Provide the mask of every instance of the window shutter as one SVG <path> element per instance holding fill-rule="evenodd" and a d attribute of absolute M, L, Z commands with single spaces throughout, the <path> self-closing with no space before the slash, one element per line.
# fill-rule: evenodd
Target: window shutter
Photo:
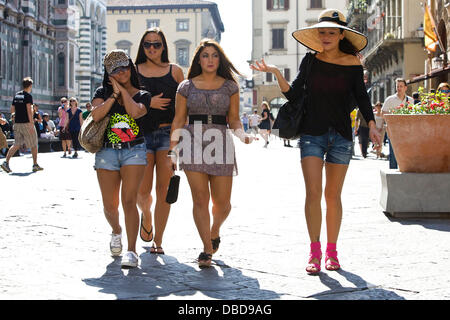
<path fill-rule="evenodd" d="M 273 8 L 273 0 L 267 0 L 267 10 L 272 10 Z"/>
<path fill-rule="evenodd" d="M 289 83 L 290 79 L 290 70 L 289 68 L 285 68 L 284 71 L 284 76 L 287 82 L 288 81 Z"/>
<path fill-rule="evenodd" d="M 285 8 L 285 10 L 289 10 L 289 0 L 285 0 L 284 10 Z"/>

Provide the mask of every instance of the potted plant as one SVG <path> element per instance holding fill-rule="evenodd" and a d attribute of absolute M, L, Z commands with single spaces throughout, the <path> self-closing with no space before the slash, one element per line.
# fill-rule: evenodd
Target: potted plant
<path fill-rule="evenodd" d="M 450 172 L 450 106 L 449 99 L 444 93 L 424 93 L 423 88 L 419 88 L 420 102 L 413 104 L 400 105 L 390 114 L 384 115 L 387 123 L 388 132 L 397 161 L 400 172 L 433 173 L 446 173 Z"/>

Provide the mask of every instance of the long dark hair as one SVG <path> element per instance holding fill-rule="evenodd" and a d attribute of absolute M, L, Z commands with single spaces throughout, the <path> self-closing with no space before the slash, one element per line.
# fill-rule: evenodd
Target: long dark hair
<path fill-rule="evenodd" d="M 168 56 L 168 51 L 167 42 L 164 34 L 160 28 L 158 27 L 154 27 L 146 30 L 141 39 L 139 45 L 138 52 L 136 57 L 135 62 L 136 65 L 144 63 L 148 60 L 156 64 L 156 63 L 147 57 L 145 53 L 145 49 L 143 48 L 144 38 L 150 33 L 154 33 L 160 36 L 163 44 L 164 49 L 161 55 L 161 62 L 168 63 L 170 63 Z"/>
<path fill-rule="evenodd" d="M 137 89 L 141 90 L 141 86 L 140 84 L 138 75 L 135 66 L 130 57 L 129 61 L 129 65 L 131 73 L 130 78 L 131 85 Z M 109 75 L 105 68 L 104 72 L 104 76 L 103 80 L 102 85 L 105 91 L 105 101 L 113 92 L 113 88 L 111 83 L 109 79 Z"/>
<path fill-rule="evenodd" d="M 217 51 L 219 55 L 220 61 L 219 66 L 217 72 L 218 75 L 228 80 L 237 81 L 234 74 L 241 75 L 241 74 L 234 66 L 225 54 L 222 48 L 219 43 L 214 40 L 210 39 L 203 39 L 200 43 L 198 47 L 196 48 L 195 53 L 188 71 L 188 79 L 191 79 L 201 74 L 202 74 L 202 70 L 199 59 L 202 52 L 206 47 L 214 47 Z"/>
<path fill-rule="evenodd" d="M 352 54 L 350 55 L 358 56 L 359 51 L 356 48 L 345 36 L 339 43 L 339 50 L 347 54 Z M 341 34 L 345 31 L 342 29 L 340 29 L 340 32 Z"/>

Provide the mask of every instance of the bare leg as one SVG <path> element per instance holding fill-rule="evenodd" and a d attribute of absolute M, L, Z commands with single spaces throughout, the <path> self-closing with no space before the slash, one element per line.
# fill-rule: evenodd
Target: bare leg
<path fill-rule="evenodd" d="M 137 208 L 137 195 L 142 178 L 144 174 L 145 166 L 141 165 L 128 165 L 130 166 L 125 166 L 120 169 L 120 175 L 122 179 L 121 198 L 122 206 L 125 217 L 125 224 L 127 233 L 128 251 L 132 251 L 136 253 L 136 244 L 139 227 L 139 214 Z"/>
<path fill-rule="evenodd" d="M 153 174 L 155 163 L 155 155 L 147 152 L 147 165 L 145 169 L 144 175 L 140 186 L 137 198 L 137 202 L 138 206 L 142 212 L 143 218 L 143 224 L 145 229 L 149 232 L 152 230 L 152 216 L 151 212 L 152 196 L 151 194 L 153 182 Z M 150 235 L 141 228 L 141 237 L 150 242 L 152 238 L 154 233 L 153 230 Z"/>
<path fill-rule="evenodd" d="M 228 216 L 231 210 L 231 205 L 230 203 L 232 187 L 232 183 L 233 179 L 232 176 L 211 176 L 210 180 L 211 190 L 211 196 L 213 205 L 212 209 L 213 219 L 213 223 L 211 229 L 211 239 L 219 238 L 220 232 L 220 228 Z"/>
<path fill-rule="evenodd" d="M 324 193 L 327 206 L 327 213 L 326 217 L 327 223 L 327 237 L 329 243 L 336 243 L 338 238 L 340 228 L 342 219 L 342 208 L 341 195 L 345 177 L 349 165 L 326 163 L 325 167 L 326 175 L 326 184 Z"/>
<path fill-rule="evenodd" d="M 306 191 L 305 206 L 305 216 L 310 239 L 311 243 L 319 242 L 320 238 L 322 219 L 321 199 L 322 197 L 322 180 L 323 160 L 317 157 L 311 156 L 302 159 L 302 168 Z M 312 264 L 320 264 L 320 260 L 318 258 L 314 258 L 309 261 L 307 269 L 308 272 L 315 272 L 320 271 Z"/>
<path fill-rule="evenodd" d="M 212 254 L 213 249 L 212 249 L 210 225 L 209 200 L 210 199 L 209 182 L 208 175 L 203 173 L 190 171 L 185 171 L 191 190 L 193 202 L 193 211 L 194 221 L 204 246 L 203 250 L 205 253 Z"/>
<path fill-rule="evenodd" d="M 155 216 L 155 235 L 154 242 L 157 247 L 161 247 L 162 243 L 163 236 L 167 223 L 169 215 L 170 209 L 170 205 L 166 201 L 167 192 L 170 180 L 173 173 L 172 168 L 172 164 L 171 160 L 167 156 L 167 151 L 166 150 L 162 151 L 158 151 L 156 155 L 156 193 Z"/>
<path fill-rule="evenodd" d="M 102 196 L 104 211 L 105 216 L 112 229 L 112 233 L 117 234 L 121 234 L 122 230 L 119 221 L 119 213 L 118 209 L 119 205 L 119 193 L 121 180 L 119 171 L 113 171 L 98 169 L 97 172 L 97 176 Z"/>

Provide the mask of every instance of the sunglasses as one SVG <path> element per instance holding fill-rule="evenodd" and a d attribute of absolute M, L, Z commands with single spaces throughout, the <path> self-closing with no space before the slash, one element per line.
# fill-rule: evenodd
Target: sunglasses
<path fill-rule="evenodd" d="M 118 74 L 120 72 L 129 70 L 130 67 L 128 66 L 124 67 L 118 67 L 113 70 L 110 74 L 111 75 Z"/>
<path fill-rule="evenodd" d="M 440 92 L 445 93 L 450 93 L 450 90 L 440 90 Z"/>
<path fill-rule="evenodd" d="M 146 49 L 150 49 L 152 45 L 155 49 L 160 49 L 162 47 L 162 43 L 160 42 L 150 42 L 146 41 L 144 42 L 143 43 L 143 47 Z"/>

